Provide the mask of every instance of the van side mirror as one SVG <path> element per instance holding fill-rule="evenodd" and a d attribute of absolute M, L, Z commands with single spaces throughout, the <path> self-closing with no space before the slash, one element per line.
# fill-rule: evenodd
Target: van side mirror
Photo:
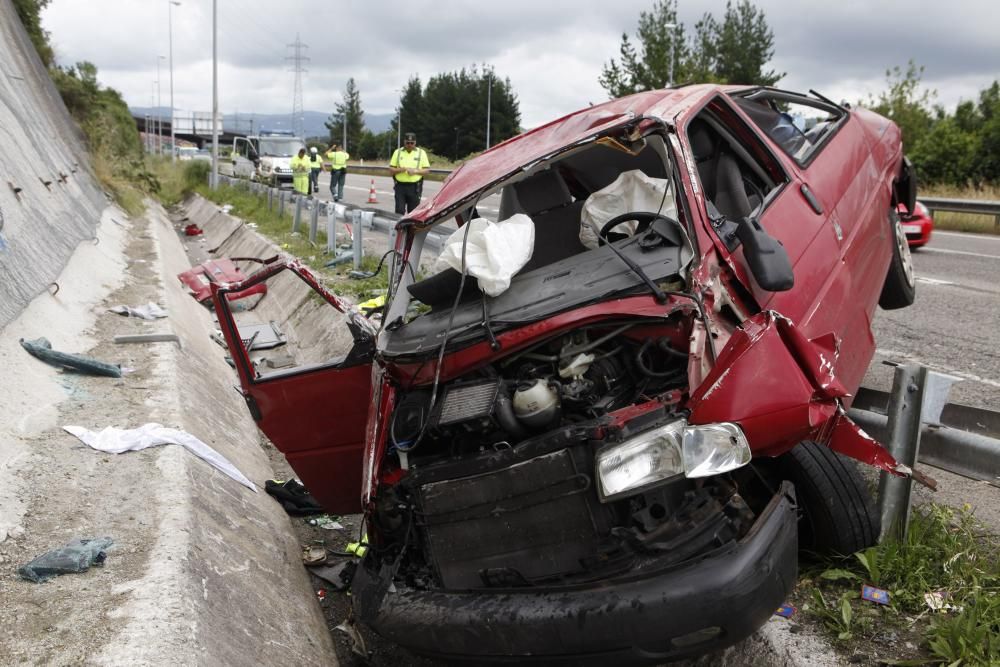
<path fill-rule="evenodd" d="M 765 231 L 756 218 L 747 217 L 738 220 L 735 234 L 743 246 L 744 254 L 754 278 L 762 289 L 773 292 L 786 291 L 794 287 L 794 274 L 787 252 L 781 243 Z"/>

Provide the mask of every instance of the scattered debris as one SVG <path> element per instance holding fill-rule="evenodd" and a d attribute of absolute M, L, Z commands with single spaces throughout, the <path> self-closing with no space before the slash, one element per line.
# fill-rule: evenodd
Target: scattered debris
<path fill-rule="evenodd" d="M 236 481 L 257 492 L 255 485 L 238 470 L 230 461 L 196 437 L 184 431 L 165 427 L 157 423 L 149 423 L 134 429 L 123 429 L 107 427 L 98 433 L 79 426 L 68 425 L 63 428 L 89 446 L 100 451 L 116 454 L 132 451 L 136 451 L 155 446 L 173 444 L 181 445 L 197 456 Z"/>
<path fill-rule="evenodd" d="M 117 344 L 138 343 L 161 342 L 175 342 L 181 348 L 181 342 L 179 338 L 176 334 L 152 333 L 150 334 L 140 334 L 118 335 L 114 336 L 113 341 Z"/>
<path fill-rule="evenodd" d="M 778 608 L 775 613 L 775 615 L 785 618 L 790 618 L 797 612 L 797 608 L 794 606 L 786 603 Z"/>
<path fill-rule="evenodd" d="M 74 539 L 63 547 L 46 552 L 18 569 L 18 574 L 23 578 L 36 583 L 42 583 L 55 576 L 64 574 L 84 572 L 92 566 L 102 566 L 106 558 L 106 552 L 113 544 L 113 540 L 109 537 L 93 538 Z"/>
<path fill-rule="evenodd" d="M 109 309 L 109 311 L 127 317 L 136 317 L 147 320 L 153 320 L 161 318 L 166 318 L 168 315 L 167 311 L 154 302 L 148 302 L 147 304 L 133 307 L 124 305 L 120 305 Z"/>
<path fill-rule="evenodd" d="M 363 558 L 367 551 L 367 545 L 363 543 L 357 542 L 353 542 L 348 544 L 345 548 L 345 552 L 353 555 L 359 558 Z"/>
<path fill-rule="evenodd" d="M 316 592 L 319 602 L 324 602 L 326 598 L 326 590 L 324 589 L 318 589 Z"/>
<path fill-rule="evenodd" d="M 351 644 L 352 652 L 365 659 L 368 659 L 368 652 L 363 638 L 356 626 L 353 617 L 349 617 L 334 628 L 346 634 Z"/>
<path fill-rule="evenodd" d="M 304 515 L 320 514 L 324 512 L 323 508 L 301 483 L 297 479 L 282 480 L 265 480 L 265 491 L 279 502 L 288 514 L 295 516 Z"/>
<path fill-rule="evenodd" d="M 950 602 L 952 596 L 949 591 L 941 590 L 924 594 L 923 598 L 930 611 L 937 612 L 941 612 L 954 611 L 960 613 L 964 608 L 959 605 L 955 605 Z"/>
<path fill-rule="evenodd" d="M 99 376 L 119 378 L 123 375 L 119 366 L 100 361 L 81 355 L 59 352 L 52 349 L 51 344 L 45 337 L 29 341 L 20 338 L 20 344 L 28 353 L 44 362 L 56 367 L 66 370 Z"/>
<path fill-rule="evenodd" d="M 267 324 L 238 324 L 239 334 L 247 350 L 271 349 L 287 344 L 287 336 L 280 330 L 275 322 L 271 321 Z M 212 335 L 212 339 L 223 348 L 227 347 L 223 332 L 217 329 Z"/>
<path fill-rule="evenodd" d="M 290 355 L 284 354 L 265 358 L 264 357 L 263 362 L 268 368 L 276 369 L 292 367 L 295 363 L 294 358 Z"/>
<path fill-rule="evenodd" d="M 357 565 L 357 561 L 347 560 L 331 565 L 320 565 L 308 567 L 310 573 L 327 582 L 338 591 L 343 591 L 348 589 L 353 578 Z"/>
<path fill-rule="evenodd" d="M 890 596 L 888 591 L 865 584 L 861 589 L 861 595 L 862 599 L 884 605 L 888 605 L 890 600 Z"/>
<path fill-rule="evenodd" d="M 321 546 L 307 546 L 303 548 L 302 560 L 306 565 L 318 564 L 324 564 L 327 559 L 327 552 L 325 547 Z"/>
<path fill-rule="evenodd" d="M 203 234 L 205 232 L 196 224 L 192 223 L 185 226 L 183 231 L 186 236 L 195 236 Z"/>
<path fill-rule="evenodd" d="M 326 514 L 317 516 L 308 520 L 308 524 L 327 530 L 343 530 L 344 526 L 337 521 L 336 518 Z"/>

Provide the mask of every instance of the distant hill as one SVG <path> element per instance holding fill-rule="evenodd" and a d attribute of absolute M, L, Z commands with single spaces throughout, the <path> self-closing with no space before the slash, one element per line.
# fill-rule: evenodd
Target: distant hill
<path fill-rule="evenodd" d="M 248 113 L 232 114 L 227 113 L 222 116 L 225 129 L 249 134 L 251 130 L 258 131 L 262 128 L 267 129 L 292 129 L 291 114 L 252 114 Z M 306 137 L 328 136 L 328 131 L 323 123 L 329 118 L 328 112 L 304 111 L 303 118 Z M 379 133 L 389 129 L 396 114 L 375 114 L 365 113 L 366 128 L 373 133 Z M 157 111 L 156 107 L 129 107 L 133 115 L 156 115 Z M 161 107 L 159 111 L 165 119 L 169 116 L 169 109 Z"/>

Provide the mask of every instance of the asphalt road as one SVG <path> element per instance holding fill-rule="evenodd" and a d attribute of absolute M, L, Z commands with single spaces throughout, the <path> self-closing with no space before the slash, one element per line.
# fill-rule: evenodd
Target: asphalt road
<path fill-rule="evenodd" d="M 1000 237 L 936 231 L 928 245 L 912 253 L 918 281 L 916 302 L 910 308 L 894 311 L 877 310 L 874 325 L 878 351 L 864 382 L 866 386 L 886 390 L 891 389 L 892 369 L 882 361 L 916 362 L 963 379 L 952 388 L 951 401 L 988 409 L 1000 410 Z M 394 208 L 391 178 L 348 174 L 345 186 L 345 202 L 360 206 L 368 206 L 390 211 Z M 483 201 L 479 211 L 486 217 L 496 217 L 500 198 L 493 196 Z M 426 181 L 424 197 L 431 196 L 441 188 L 441 182 Z M 328 199 L 328 176 L 321 176 L 320 196 Z M 377 204 L 367 203 L 372 181 L 375 185 Z"/>

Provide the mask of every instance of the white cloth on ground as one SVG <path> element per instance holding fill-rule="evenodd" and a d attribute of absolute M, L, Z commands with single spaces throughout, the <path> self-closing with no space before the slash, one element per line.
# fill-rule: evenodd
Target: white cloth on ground
<path fill-rule="evenodd" d="M 236 481 L 257 492 L 256 486 L 247 478 L 227 459 L 211 447 L 196 437 L 184 431 L 163 426 L 157 423 L 148 423 L 135 429 L 121 429 L 114 427 L 107 427 L 99 432 L 91 431 L 83 427 L 70 425 L 64 426 L 64 430 L 75 436 L 89 446 L 100 451 L 115 454 L 140 450 L 150 447 L 171 444 L 181 445 L 191 452 Z"/>
<path fill-rule="evenodd" d="M 160 318 L 166 318 L 168 315 L 167 311 L 154 302 L 149 302 L 144 305 L 133 307 L 125 305 L 120 305 L 109 309 L 109 311 L 118 314 L 131 317 L 138 317 L 147 320 L 154 320 Z"/>

